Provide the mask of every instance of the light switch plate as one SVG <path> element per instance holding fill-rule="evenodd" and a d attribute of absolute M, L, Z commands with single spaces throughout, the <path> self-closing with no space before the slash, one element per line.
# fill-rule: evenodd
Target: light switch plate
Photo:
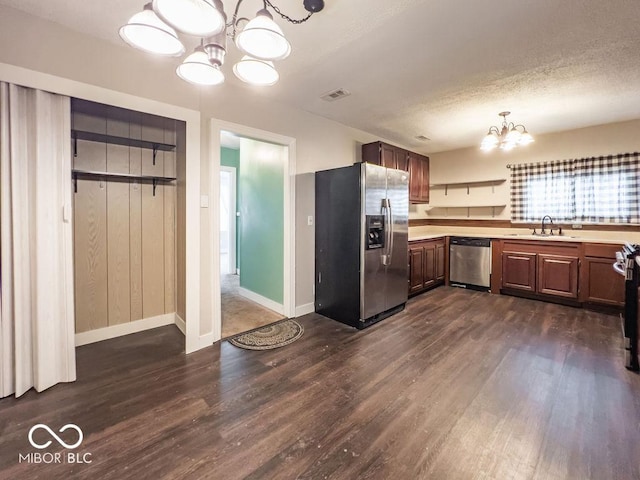
<path fill-rule="evenodd" d="M 203 208 L 208 208 L 209 206 L 209 198 L 207 195 L 203 195 L 201 196 L 200 207 Z"/>
<path fill-rule="evenodd" d="M 307 219 L 307 224 L 308 226 L 312 226 L 313 224 L 313 216 L 309 215 Z"/>

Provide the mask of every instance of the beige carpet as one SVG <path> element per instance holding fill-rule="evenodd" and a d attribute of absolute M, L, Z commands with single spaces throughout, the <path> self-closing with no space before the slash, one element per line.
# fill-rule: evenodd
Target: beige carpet
<path fill-rule="evenodd" d="M 239 275 L 228 274 L 221 276 L 221 300 L 222 322 L 222 338 L 226 338 L 244 332 L 281 320 L 285 317 L 251 301 L 242 296 L 238 293 L 239 281 Z"/>

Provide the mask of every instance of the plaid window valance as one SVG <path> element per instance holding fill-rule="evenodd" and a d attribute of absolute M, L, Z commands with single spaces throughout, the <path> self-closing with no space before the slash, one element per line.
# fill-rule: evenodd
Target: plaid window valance
<path fill-rule="evenodd" d="M 513 165 L 511 169 L 511 216 L 513 222 L 538 222 L 545 215 L 550 215 L 555 221 L 579 223 L 597 223 L 640 224 L 640 152 L 623 154 L 548 162 Z"/>

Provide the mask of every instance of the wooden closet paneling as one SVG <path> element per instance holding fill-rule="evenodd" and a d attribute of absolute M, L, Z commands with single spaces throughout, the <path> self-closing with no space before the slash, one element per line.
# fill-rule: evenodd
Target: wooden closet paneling
<path fill-rule="evenodd" d="M 165 312 L 172 312 L 176 311 L 176 277 L 175 273 L 176 251 L 176 237 L 175 233 L 176 221 L 176 188 L 173 186 L 163 185 L 164 195 L 164 273 L 164 302 Z"/>
<path fill-rule="evenodd" d="M 129 147 L 129 173 L 138 175 L 142 175 L 142 151 L 143 149 L 135 147 Z"/>
<path fill-rule="evenodd" d="M 156 162 L 154 166 L 153 161 L 153 154 L 152 150 L 148 149 L 141 149 L 142 158 L 141 171 L 141 175 L 154 176 L 164 176 L 164 157 L 163 152 L 156 152 Z"/>
<path fill-rule="evenodd" d="M 107 144 L 80 140 L 76 141 L 76 155 L 73 159 L 73 169 L 92 171 L 106 171 L 107 148 Z"/>
<path fill-rule="evenodd" d="M 142 130 L 141 134 L 143 139 L 148 141 L 162 143 L 164 142 L 165 128 L 165 122 L 167 119 L 153 115 L 144 115 L 141 120 Z"/>
<path fill-rule="evenodd" d="M 123 137 L 129 137 L 130 131 L 129 122 L 130 124 L 130 116 L 128 111 L 112 106 L 106 108 L 106 131 L 108 135 Z"/>
<path fill-rule="evenodd" d="M 153 197 L 153 186 L 149 184 L 141 184 L 142 194 L 142 273 L 143 295 L 143 319 L 165 313 L 164 308 L 165 303 L 164 288 L 165 283 L 164 274 L 164 192 L 165 186 L 159 184 L 156 189 L 156 195 Z"/>
<path fill-rule="evenodd" d="M 130 238 L 129 227 L 129 211 L 130 203 L 128 182 L 111 181 L 106 183 L 107 195 L 107 239 L 108 263 L 107 267 L 108 281 L 108 325 L 125 323 L 131 321 L 130 300 L 130 255 L 129 242 Z"/>
<path fill-rule="evenodd" d="M 97 115 L 91 112 L 79 112 L 75 111 L 72 120 L 74 129 L 84 131 L 105 134 L 107 133 L 107 120 L 105 116 Z"/>
<path fill-rule="evenodd" d="M 140 183 L 132 183 L 129 187 L 130 195 L 129 216 L 130 228 L 129 232 L 130 262 L 130 298 L 131 320 L 133 321 L 143 319 L 143 306 L 142 261 L 142 191 Z"/>
<path fill-rule="evenodd" d="M 74 195 L 74 235 L 76 332 L 83 332 L 108 326 L 107 265 L 107 250 L 106 217 L 107 213 L 106 190 L 105 181 L 77 180 L 77 191 Z"/>
<path fill-rule="evenodd" d="M 130 168 L 129 149 L 131 147 L 121 145 L 107 144 L 106 147 L 106 171 L 112 173 L 129 173 Z"/>
<path fill-rule="evenodd" d="M 164 176 L 169 177 L 176 177 L 176 150 L 172 151 L 168 151 L 162 152 L 164 164 L 163 163 L 164 171 Z M 174 145 L 176 145 L 176 120 L 166 119 L 164 133 L 164 143 Z"/>

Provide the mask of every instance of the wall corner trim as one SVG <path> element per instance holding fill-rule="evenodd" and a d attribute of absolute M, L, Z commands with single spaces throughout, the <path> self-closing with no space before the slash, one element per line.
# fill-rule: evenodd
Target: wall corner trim
<path fill-rule="evenodd" d="M 186 324 L 184 320 L 176 313 L 175 316 L 175 321 L 174 319 L 175 324 L 178 328 L 183 334 L 184 335 L 186 335 Z"/>

